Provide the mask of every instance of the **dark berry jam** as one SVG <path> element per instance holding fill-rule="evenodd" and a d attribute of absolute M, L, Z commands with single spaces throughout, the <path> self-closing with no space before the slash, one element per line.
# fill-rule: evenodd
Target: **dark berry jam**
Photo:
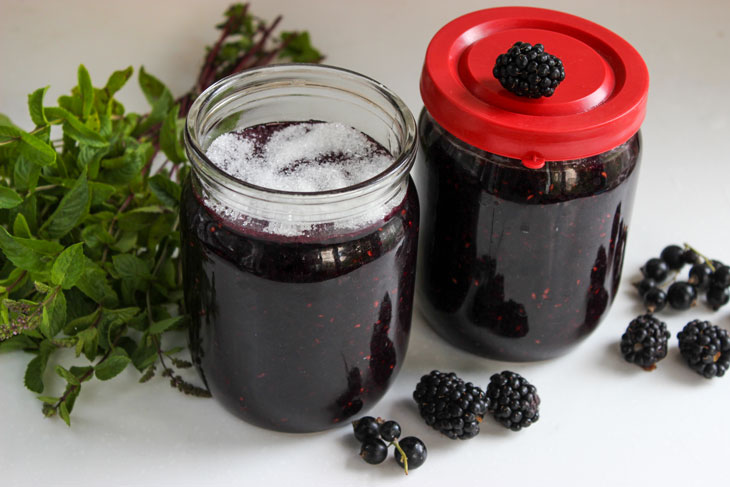
<path fill-rule="evenodd" d="M 541 169 L 528 169 L 519 161 L 483 151 L 460 141 L 447 132 L 424 110 L 420 118 L 419 129 L 426 170 L 423 231 L 421 235 L 422 262 L 419 271 L 419 302 L 431 326 L 450 342 L 466 350 L 495 359 L 518 361 L 540 360 L 562 355 L 596 328 L 615 297 L 620 279 L 630 214 L 637 182 L 640 141 L 638 133 L 617 148 L 596 156 L 577 160 L 549 162 Z"/>
<path fill-rule="evenodd" d="M 190 344 L 194 362 L 212 394 L 232 412 L 251 423 L 271 429 L 293 432 L 317 431 L 336 426 L 376 403 L 392 382 L 404 359 L 411 324 L 419 208 L 415 187 L 409 178 L 405 198 L 384 217 L 357 230 L 336 233 L 326 224 L 296 236 L 266 233 L 252 228 L 266 225 L 240 226 L 209 209 L 190 178 L 184 186 L 181 207 L 182 242 L 186 305 L 192 318 Z"/>

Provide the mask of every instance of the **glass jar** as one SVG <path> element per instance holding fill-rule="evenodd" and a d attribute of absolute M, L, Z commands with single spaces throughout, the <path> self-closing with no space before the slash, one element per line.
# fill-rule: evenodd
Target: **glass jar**
<path fill-rule="evenodd" d="M 340 68 L 297 64 L 257 68 L 220 81 L 206 90 L 194 103 L 187 118 L 185 145 L 193 169 L 182 190 L 181 221 L 185 299 L 191 319 L 190 344 L 193 360 L 212 395 L 230 411 L 249 422 L 270 429 L 292 432 L 313 432 L 333 427 L 372 406 L 392 383 L 405 357 L 411 322 L 419 212 L 418 197 L 409 175 L 416 153 L 416 129 L 414 117 L 398 97 L 376 81 Z M 395 163 L 373 178 L 346 188 L 316 192 L 296 192 L 267 189 L 238 180 L 218 169 L 205 155 L 207 146 L 221 133 L 271 122 L 313 121 L 341 122 L 369 136 L 392 153 Z"/>
<path fill-rule="evenodd" d="M 427 53 L 420 85 L 425 107 L 418 121 L 425 179 L 418 290 L 419 303 L 429 324 L 442 336 L 460 348 L 495 359 L 515 361 L 542 360 L 564 354 L 594 330 L 608 310 L 618 290 L 641 153 L 639 127 L 644 118 L 649 74 L 639 55 L 628 43 L 604 28 L 580 18 L 550 10 L 508 7 L 479 11 L 454 20 L 435 35 Z M 566 76 L 551 98 L 526 99 L 507 92 L 491 74 L 495 59 L 518 41 L 544 45 L 547 51 L 563 60 Z"/>

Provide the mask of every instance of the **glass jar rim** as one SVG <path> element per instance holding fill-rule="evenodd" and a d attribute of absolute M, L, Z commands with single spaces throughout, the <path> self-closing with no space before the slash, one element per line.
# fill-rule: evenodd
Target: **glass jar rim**
<path fill-rule="evenodd" d="M 415 161 L 415 148 L 417 140 L 417 130 L 415 117 L 401 98 L 383 84 L 367 76 L 348 69 L 329 65 L 305 63 L 282 63 L 248 69 L 221 79 L 208 87 L 193 102 L 186 118 L 184 134 L 188 148 L 194 152 L 197 157 L 189 159 L 195 168 L 204 172 L 207 176 L 222 180 L 232 189 L 248 193 L 254 192 L 265 198 L 291 198 L 315 200 L 340 196 L 346 197 L 352 194 L 360 194 L 370 188 L 374 189 L 409 173 Z M 314 72 L 321 73 L 322 77 L 335 76 L 346 78 L 355 83 L 358 82 L 380 94 L 402 119 L 404 137 L 399 154 L 393 154 L 394 159 L 393 163 L 373 177 L 349 186 L 333 189 L 307 192 L 276 189 L 257 185 L 237 178 L 222 170 L 209 159 L 199 142 L 197 130 L 205 113 L 203 109 L 208 102 L 246 80 L 263 83 L 268 76 L 278 81 L 276 87 L 282 87 L 282 75 L 288 74 L 290 86 L 304 86 L 308 85 L 341 89 L 332 85 L 327 85 L 323 78 L 319 84 L 310 83 L 302 79 L 301 74 Z"/>

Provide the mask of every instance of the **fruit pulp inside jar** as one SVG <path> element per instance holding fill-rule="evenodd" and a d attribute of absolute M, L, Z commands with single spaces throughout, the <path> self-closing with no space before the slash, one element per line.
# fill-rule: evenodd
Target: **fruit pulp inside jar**
<path fill-rule="evenodd" d="M 425 173 L 424 213 L 419 274 L 419 302 L 430 325 L 447 340 L 468 351 L 495 359 L 518 361 L 540 360 L 562 355 L 594 330 L 607 311 L 616 294 L 620 279 L 629 221 L 638 175 L 640 138 L 638 134 L 614 149 L 594 157 L 570 161 L 547 162 L 544 168 L 538 170 L 525 168 L 520 161 L 485 152 L 461 141 L 444 131 L 424 109 L 419 124 Z"/>
<path fill-rule="evenodd" d="M 207 207 L 188 179 L 183 189 L 181 213 L 185 298 L 191 320 L 190 343 L 193 360 L 210 391 L 230 411 L 253 424 L 281 431 L 300 432 L 317 431 L 336 426 L 375 403 L 385 392 L 401 366 L 407 346 L 412 311 L 419 203 L 411 180 L 405 198 L 384 217 L 357 230 L 338 233 L 323 227 L 298 236 L 269 234 L 234 223 Z"/>

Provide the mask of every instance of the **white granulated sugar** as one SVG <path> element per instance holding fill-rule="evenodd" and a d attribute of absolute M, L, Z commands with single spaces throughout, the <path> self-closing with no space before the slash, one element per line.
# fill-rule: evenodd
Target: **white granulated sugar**
<path fill-rule="evenodd" d="M 207 151 L 208 158 L 223 171 L 236 178 L 269 189 L 303 192 L 311 192 L 338 189 L 353 185 L 371 178 L 384 170 L 393 163 L 393 158 L 378 145 L 356 129 L 337 123 L 307 123 L 290 124 L 274 132 L 264 145 L 259 146 L 249 137 L 230 133 L 224 134 L 215 139 Z"/>

